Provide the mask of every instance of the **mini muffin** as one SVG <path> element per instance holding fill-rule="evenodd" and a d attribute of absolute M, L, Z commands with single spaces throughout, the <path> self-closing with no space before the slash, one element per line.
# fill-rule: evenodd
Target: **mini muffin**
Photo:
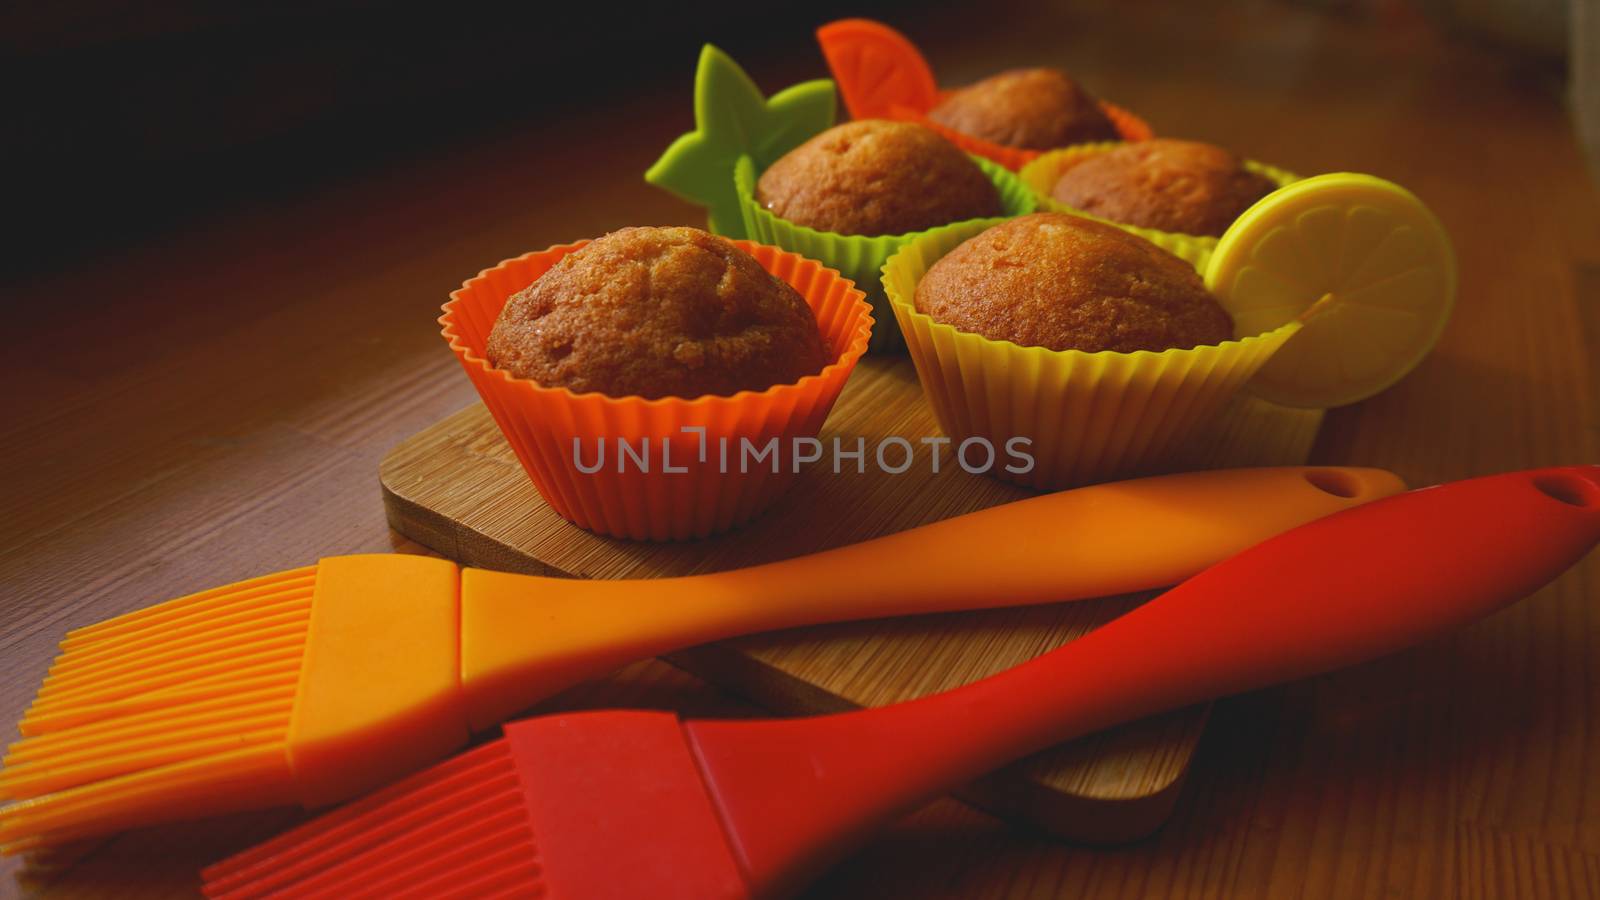
<path fill-rule="evenodd" d="M 1065 170 L 1055 184 L 1051 195 L 1060 202 L 1111 221 L 1189 235 L 1220 236 L 1246 209 L 1277 187 L 1271 179 L 1245 168 L 1241 159 L 1225 149 L 1200 142 L 1166 139 L 1152 139 L 1089 155 Z"/>
<path fill-rule="evenodd" d="M 1096 100 L 1064 72 L 1049 67 L 1009 70 L 953 92 L 928 113 L 928 119 L 964 134 L 1011 147 L 1042 150 L 1088 142 L 1120 139 L 1119 133 Z"/>
<path fill-rule="evenodd" d="M 566 256 L 528 287 L 507 300 L 486 342 L 486 357 L 492 365 L 545 387 L 566 387 L 577 393 L 596 392 L 615 397 L 693 397 L 762 390 L 820 372 L 828 357 L 813 311 L 794 287 L 767 272 L 755 259 L 725 240 L 689 227 L 632 227 L 613 232 Z"/>
<path fill-rule="evenodd" d="M 830 128 L 790 151 L 761 174 L 756 187 L 756 201 L 782 219 L 816 230 L 848 235 L 899 235 L 962 220 L 999 215 L 1003 210 L 995 184 L 967 155 L 929 129 L 913 123 L 863 119 Z"/>
<path fill-rule="evenodd" d="M 1232 322 L 1189 263 L 1122 229 L 1076 215 L 1042 212 L 1003 222 L 965 241 L 936 262 L 916 284 L 914 307 L 937 321 L 989 338 L 1054 350 L 1111 351 L 1163 350 L 1221 343 L 1232 338 Z"/>

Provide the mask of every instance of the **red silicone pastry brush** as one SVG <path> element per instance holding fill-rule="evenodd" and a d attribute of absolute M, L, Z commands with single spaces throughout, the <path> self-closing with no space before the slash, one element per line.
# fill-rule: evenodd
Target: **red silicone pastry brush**
<path fill-rule="evenodd" d="M 1088 732 L 1170 708 L 1354 664 L 1442 634 L 1529 594 L 1582 558 L 1600 538 L 1600 466 L 1583 466 L 1510 473 L 1401 494 L 1305 525 L 1244 551 L 1066 647 L 961 689 L 887 707 L 809 719 L 682 722 L 665 713 L 595 712 L 540 717 L 506 726 L 506 736 L 221 863 L 204 873 L 212 897 L 490 896 L 706 898 L 780 895 L 795 889 L 879 826 L 929 798 L 1016 758 Z"/>

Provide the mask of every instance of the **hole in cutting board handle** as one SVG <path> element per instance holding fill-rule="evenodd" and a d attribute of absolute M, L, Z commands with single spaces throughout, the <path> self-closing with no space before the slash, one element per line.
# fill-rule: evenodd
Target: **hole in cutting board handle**
<path fill-rule="evenodd" d="M 1316 488 L 1334 496 L 1345 498 L 1353 498 L 1362 494 L 1362 487 L 1358 481 L 1348 473 L 1330 469 L 1313 469 L 1304 473 L 1305 480 Z"/>

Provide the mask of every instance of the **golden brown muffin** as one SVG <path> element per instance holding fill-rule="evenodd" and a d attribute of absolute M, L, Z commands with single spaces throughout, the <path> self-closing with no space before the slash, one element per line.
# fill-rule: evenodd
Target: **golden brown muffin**
<path fill-rule="evenodd" d="M 860 120 L 829 128 L 788 153 L 763 172 L 757 184 L 757 201 L 776 215 L 791 222 L 822 231 L 856 235 L 891 235 L 917 231 L 961 220 L 998 215 L 1003 211 L 996 186 L 968 156 L 930 129 L 912 123 L 877 120 Z"/>
<path fill-rule="evenodd" d="M 968 135 L 1011 147 L 1045 150 L 1079 143 L 1120 139 L 1119 133 L 1094 98 L 1064 72 L 1049 68 L 1028 68 L 1003 72 L 953 92 L 927 114 L 932 121 Z"/>
<path fill-rule="evenodd" d="M 1206 290 L 1194 267 L 1144 239 L 1110 225 L 1068 214 L 1039 213 L 1007 221 L 972 237 L 936 262 L 923 276 L 915 292 L 915 307 L 938 321 L 989 338 L 1055 350 L 1112 351 L 1161 350 L 1219 343 L 1232 338 L 1232 319 Z"/>
<path fill-rule="evenodd" d="M 1204 143 L 1169 139 L 1153 139 L 1090 155 L 1063 171 L 1051 192 L 1056 201 L 1113 221 L 1182 234 L 1219 236 L 1252 204 L 1276 188 L 1274 181 L 1245 168 L 1241 159 L 1225 149 Z"/>
<path fill-rule="evenodd" d="M 506 302 L 487 340 L 487 358 L 492 365 L 545 386 L 618 396 L 685 397 L 764 389 L 822 371 L 828 356 L 812 309 L 792 286 L 767 272 L 755 259 L 725 240 L 689 227 L 632 227 L 613 232 L 562 258 L 540 278 Z"/>

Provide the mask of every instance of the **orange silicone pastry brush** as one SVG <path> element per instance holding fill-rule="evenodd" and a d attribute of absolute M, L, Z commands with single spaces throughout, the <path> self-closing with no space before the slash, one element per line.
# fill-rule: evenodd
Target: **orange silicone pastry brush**
<path fill-rule="evenodd" d="M 554 579 L 461 568 L 447 561 L 401 554 L 342 557 L 182 598 L 68 634 L 0 770 L 0 796 L 17 801 L 0 809 L 0 847 L 14 852 L 136 826 L 290 803 L 316 807 L 350 798 L 458 750 L 470 736 L 567 687 L 644 657 L 729 636 L 815 623 L 1101 596 L 1170 585 L 1253 543 L 1316 518 L 1403 490 L 1397 477 L 1378 470 L 1294 467 L 1193 473 L 1107 484 L 1032 498 L 827 552 L 721 573 L 644 581 Z"/>
<path fill-rule="evenodd" d="M 807 719 L 681 722 L 669 713 L 614 711 L 552 715 L 509 724 L 505 736 L 208 869 L 205 890 L 213 898 L 289 896 L 306 898 L 519 896 L 677 900 L 780 896 L 791 892 L 892 818 L 1005 762 L 1071 738 L 1159 711 L 1351 665 L 1432 638 L 1526 596 L 1579 560 L 1600 540 L 1600 466 L 1583 466 L 1510 473 L 1397 495 L 1315 521 L 1250 548 L 1078 640 L 998 675 L 944 693 L 885 707 Z"/>

